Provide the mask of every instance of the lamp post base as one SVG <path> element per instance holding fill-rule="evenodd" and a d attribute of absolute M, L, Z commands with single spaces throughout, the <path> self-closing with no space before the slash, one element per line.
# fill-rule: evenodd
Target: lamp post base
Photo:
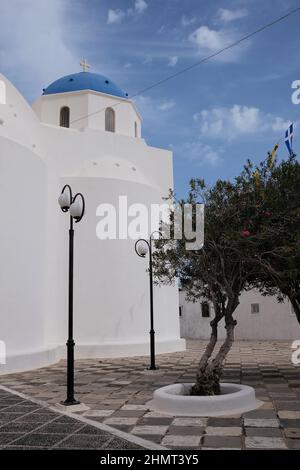
<path fill-rule="evenodd" d="M 56 404 L 56 408 L 61 411 L 69 413 L 73 413 L 80 412 L 88 411 L 90 408 L 90 407 L 78 401 L 74 401 L 74 403 L 70 403 L 66 404 L 66 402 L 61 402 Z"/>
<path fill-rule="evenodd" d="M 156 369 L 151 369 L 150 367 L 148 368 L 146 368 L 142 371 L 140 371 L 141 374 L 150 375 L 161 375 L 163 374 L 163 370 L 158 367 L 154 368 Z"/>
<path fill-rule="evenodd" d="M 73 399 L 75 400 L 70 401 L 66 400 L 59 403 L 62 405 L 67 406 L 79 405 L 80 403 L 80 401 Z"/>

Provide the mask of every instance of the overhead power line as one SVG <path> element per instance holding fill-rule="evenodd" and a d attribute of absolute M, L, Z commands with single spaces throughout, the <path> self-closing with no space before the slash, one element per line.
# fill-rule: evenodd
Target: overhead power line
<path fill-rule="evenodd" d="M 294 14 L 300 11 L 300 6 L 276 19 L 268 23 L 261 27 L 226 46 L 194 63 L 152 84 L 140 90 L 134 94 L 127 98 L 132 99 L 149 91 L 156 87 L 161 85 L 195 68 L 229 50 L 237 46 L 246 41 L 254 36 L 275 25 L 280 22 L 285 20 Z M 71 123 L 74 123 L 105 111 L 106 107 L 105 107 L 81 117 L 73 120 Z M 109 107 L 116 107 L 121 104 L 125 100 L 120 100 Z"/>

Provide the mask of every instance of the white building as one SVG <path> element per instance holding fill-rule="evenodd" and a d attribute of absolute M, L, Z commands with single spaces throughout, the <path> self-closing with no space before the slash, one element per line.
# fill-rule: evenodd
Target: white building
<path fill-rule="evenodd" d="M 31 107 L 9 81 L 0 73 L 0 185 L 1 215 L 0 248 L 0 339 L 6 346 L 6 365 L 0 364 L 0 373 L 23 370 L 50 364 L 65 356 L 65 342 L 67 338 L 68 286 L 68 216 L 61 212 L 57 200 L 63 185 L 69 183 L 74 192 L 83 192 L 86 202 L 86 213 L 82 221 L 75 225 L 74 332 L 77 357 L 110 357 L 149 354 L 149 284 L 146 260 L 139 258 L 134 252 L 134 240 L 99 240 L 96 236 L 97 215 L 96 210 L 100 203 L 109 203 L 118 206 L 118 197 L 126 194 L 129 203 L 159 203 L 173 185 L 172 152 L 148 146 L 142 137 L 141 118 L 133 102 L 110 80 L 100 75 L 84 71 L 61 78 L 49 86 Z M 176 287 L 160 287 L 154 293 L 157 352 L 177 351 L 185 348 L 185 341 L 180 339 L 178 311 L 178 292 Z"/>
<path fill-rule="evenodd" d="M 235 312 L 234 317 L 237 321 L 237 325 L 235 329 L 235 338 L 242 340 L 289 340 L 300 339 L 300 326 L 294 313 L 290 302 L 278 303 L 275 297 L 270 297 L 262 296 L 257 290 L 252 290 L 248 292 L 243 292 L 240 298 L 240 303 Z M 186 339 L 190 338 L 197 339 L 209 339 L 211 332 L 210 323 L 214 316 L 214 312 L 213 305 L 207 302 L 187 302 L 184 291 L 180 291 L 180 322 L 181 336 Z M 218 334 L 220 339 L 225 337 L 224 320 L 219 323 L 219 330 Z"/>

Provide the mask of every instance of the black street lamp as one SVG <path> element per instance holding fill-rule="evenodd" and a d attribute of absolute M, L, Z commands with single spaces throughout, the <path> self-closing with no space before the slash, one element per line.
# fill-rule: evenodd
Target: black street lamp
<path fill-rule="evenodd" d="M 147 253 L 149 252 L 149 277 L 150 285 L 149 283 L 150 289 L 150 333 L 149 331 L 150 337 L 150 365 L 149 370 L 156 370 L 157 368 L 155 362 L 155 336 L 154 323 L 153 300 L 153 280 L 152 257 L 152 238 L 154 232 L 150 236 L 149 241 L 145 239 L 140 239 L 136 241 L 135 246 L 135 250 L 138 256 L 145 258 Z"/>
<path fill-rule="evenodd" d="M 69 241 L 69 292 L 68 315 L 68 339 L 66 344 L 67 346 L 67 398 L 62 404 L 66 406 L 81 404 L 80 402 L 74 398 L 74 349 L 75 343 L 73 337 L 73 276 L 74 254 L 74 239 L 73 218 L 77 224 L 83 217 L 85 210 L 85 201 L 83 196 L 81 193 L 77 193 L 73 198 L 72 194 L 72 190 L 69 185 L 65 185 L 58 200 L 60 207 L 63 212 L 69 212 L 70 216 Z"/>

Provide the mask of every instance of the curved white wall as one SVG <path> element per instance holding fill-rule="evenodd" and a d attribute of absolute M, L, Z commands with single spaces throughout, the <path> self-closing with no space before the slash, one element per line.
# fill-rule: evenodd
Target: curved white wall
<path fill-rule="evenodd" d="M 135 240 L 99 240 L 96 236 L 96 226 L 100 219 L 96 214 L 97 205 L 107 202 L 118 208 L 118 196 L 127 194 L 128 204 L 139 202 L 149 206 L 151 202 L 159 202 L 159 196 L 156 188 L 136 183 L 106 178 L 78 178 L 67 179 L 71 186 L 85 195 L 86 203 L 86 214 L 80 223 L 75 225 L 75 259 L 74 304 L 75 332 L 78 353 L 81 357 L 94 355 L 109 356 L 147 354 L 149 349 L 149 291 L 148 260 L 139 258 L 134 251 Z M 179 340 L 178 301 L 177 289 L 168 287 L 155 287 L 154 294 L 156 339 L 158 343 L 158 350 L 165 351 L 174 348 L 182 348 L 183 342 Z M 61 241 L 67 249 L 66 239 Z"/>
<path fill-rule="evenodd" d="M 0 104 L 6 104 L 6 86 L 4 81 L 0 79 Z"/>
<path fill-rule="evenodd" d="M 45 333 L 44 326 L 45 318 L 43 314 L 45 233 L 45 200 L 47 181 L 47 177 L 45 165 L 41 159 L 31 151 L 11 141 L 0 137 L 0 200 L 2 201 L 1 216 L 0 245 L 0 310 L 1 314 L 0 323 L 0 339 L 6 343 L 7 361 L 6 370 L 14 369 L 17 365 L 18 357 L 44 350 L 45 342 Z"/>
<path fill-rule="evenodd" d="M 86 197 L 86 215 L 80 224 L 75 224 L 74 331 L 77 357 L 108 357 L 149 354 L 149 281 L 146 261 L 134 254 L 134 240 L 99 240 L 96 236 L 96 208 L 102 201 L 117 205 L 118 195 L 127 195 L 129 203 L 160 203 L 172 185 L 172 159 L 171 152 L 149 147 L 142 139 L 135 139 L 126 131 L 116 134 L 93 128 L 81 130 L 63 128 L 41 123 L 26 101 L 1 74 L 0 78 L 5 84 L 5 97 L 0 104 L 0 197 L 5 203 L 1 220 L 3 228 L 0 232 L 0 340 L 5 341 L 7 349 L 7 365 L 0 364 L 0 373 L 36 368 L 56 361 L 66 354 L 68 307 L 68 233 L 69 217 L 61 212 L 57 200 L 63 185 L 69 182 L 75 192 L 81 191 Z M 157 352 L 166 352 L 185 349 L 185 342 L 179 338 L 178 293 L 176 287 L 156 287 L 154 293 Z M 128 110 L 131 123 L 135 111 L 131 104 L 127 102 Z"/>

